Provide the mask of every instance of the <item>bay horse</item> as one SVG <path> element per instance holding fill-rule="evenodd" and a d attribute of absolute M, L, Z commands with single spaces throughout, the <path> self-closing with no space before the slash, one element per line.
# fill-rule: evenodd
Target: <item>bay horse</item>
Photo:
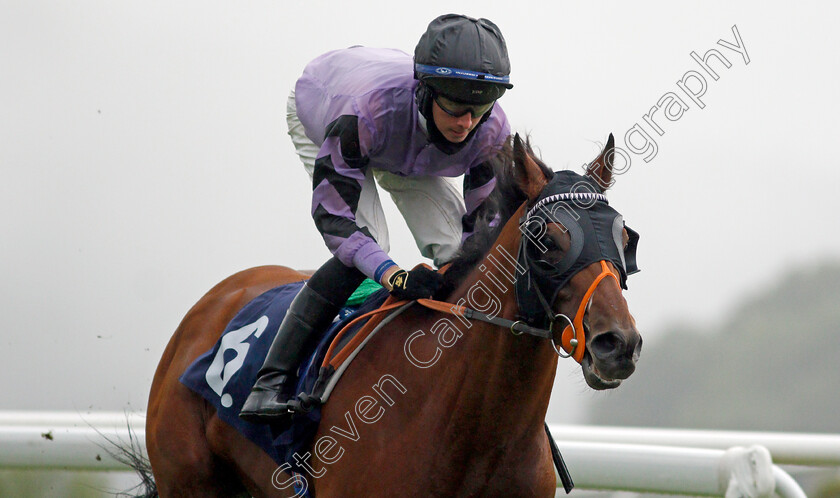
<path fill-rule="evenodd" d="M 306 274 L 279 266 L 256 267 L 236 274 L 216 285 L 191 308 L 173 335 L 155 372 L 148 405 L 145 440 L 157 491 L 163 498 L 187 496 L 296 496 L 292 483 L 303 484 L 313 496 L 555 496 L 556 480 L 544 422 L 559 356 L 571 354 L 581 364 L 584 380 L 594 389 L 615 388 L 633 372 L 643 344 L 619 284 L 624 269 L 604 260 L 582 266 L 546 302 L 548 316 L 564 317 L 562 338 L 549 326 L 550 340 L 520 333 L 516 329 L 470 320 L 413 305 L 382 328 L 353 361 L 323 407 L 321 424 L 308 452 L 300 457 L 307 472 L 291 477 L 261 449 L 218 418 L 212 406 L 177 380 L 197 357 L 212 348 L 229 321 L 250 300 L 274 287 L 308 278 Z M 515 257 L 524 246 L 521 222 L 554 175 L 517 135 L 500 160 L 494 196 L 499 204 L 495 223 L 487 224 L 462 251 L 445 275 L 449 286 L 444 297 L 448 303 L 466 303 L 487 314 L 516 321 L 521 309 L 510 276 L 519 274 Z M 556 264 L 574 245 L 573 234 L 558 222 L 549 222 L 540 240 L 546 247 L 537 264 Z M 612 134 L 605 148 L 587 168 L 585 176 L 596 181 L 602 194 L 611 182 Z M 626 244 L 629 234 L 621 225 L 618 237 Z"/>

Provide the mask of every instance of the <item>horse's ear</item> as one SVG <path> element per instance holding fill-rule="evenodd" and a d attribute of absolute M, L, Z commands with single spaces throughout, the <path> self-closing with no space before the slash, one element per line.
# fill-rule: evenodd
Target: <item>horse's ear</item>
<path fill-rule="evenodd" d="M 610 133 L 607 143 L 600 155 L 594 160 L 590 164 L 587 168 L 586 175 L 593 179 L 602 193 L 610 187 L 613 183 L 612 175 L 614 160 L 614 136 Z"/>
<path fill-rule="evenodd" d="M 513 144 L 514 170 L 516 181 L 519 187 L 527 196 L 529 200 L 535 200 L 547 184 L 548 180 L 542 169 L 531 156 L 529 148 L 523 142 L 518 133 L 514 135 Z"/>

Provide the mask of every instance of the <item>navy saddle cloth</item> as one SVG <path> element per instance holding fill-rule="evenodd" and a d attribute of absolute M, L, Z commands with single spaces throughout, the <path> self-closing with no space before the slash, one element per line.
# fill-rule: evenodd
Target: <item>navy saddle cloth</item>
<path fill-rule="evenodd" d="M 320 405 L 304 415 L 296 415 L 292 425 L 275 426 L 251 424 L 240 419 L 238 415 L 250 391 L 280 324 L 293 299 L 305 282 L 297 282 L 277 287 L 258 296 L 242 308 L 227 326 L 214 347 L 197 358 L 180 377 L 181 383 L 200 395 L 214 406 L 220 419 L 235 428 L 262 449 L 279 465 L 287 462 L 297 467 L 292 455 L 310 444 L 320 422 Z M 302 362 L 296 393 L 311 393 L 318 376 L 321 363 L 332 340 L 343 325 L 358 315 L 379 307 L 387 297 L 387 291 L 381 290 L 371 295 L 359 308 L 347 307 L 342 309 L 338 319 L 323 337 L 313 355 Z"/>

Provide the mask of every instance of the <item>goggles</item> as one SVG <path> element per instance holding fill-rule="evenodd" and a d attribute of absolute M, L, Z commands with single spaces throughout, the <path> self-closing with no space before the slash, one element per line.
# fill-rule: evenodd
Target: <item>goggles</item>
<path fill-rule="evenodd" d="M 496 101 L 487 104 L 475 105 L 458 103 L 443 96 L 436 93 L 434 95 L 434 100 L 441 109 L 447 114 L 455 118 L 459 118 L 469 113 L 471 118 L 475 119 L 481 117 L 492 109 Z"/>

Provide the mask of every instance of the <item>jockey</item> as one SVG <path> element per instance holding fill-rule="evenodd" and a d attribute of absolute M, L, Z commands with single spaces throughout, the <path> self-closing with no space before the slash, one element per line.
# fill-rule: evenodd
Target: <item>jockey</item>
<path fill-rule="evenodd" d="M 354 47 L 325 53 L 308 64 L 288 99 L 287 111 L 288 131 L 313 185 L 312 216 L 333 257 L 312 275 L 292 303 L 278 331 L 240 416 L 251 423 L 270 423 L 289 415 L 299 358 L 314 346 L 352 293 L 366 276 L 378 282 L 400 299 L 430 298 L 442 284 L 442 275 L 422 267 L 407 272 L 388 256 L 390 239 L 375 184 L 388 191 L 403 216 L 422 255 L 432 259 L 438 267 L 452 259 L 464 239 L 471 235 L 479 207 L 495 186 L 495 177 L 488 161 L 500 149 L 511 132 L 506 116 L 495 102 L 509 88 L 510 63 L 504 38 L 496 25 L 490 21 L 451 14 L 433 19 L 416 47 L 414 57 L 397 50 Z M 463 198 L 452 182 L 464 174 Z"/>

